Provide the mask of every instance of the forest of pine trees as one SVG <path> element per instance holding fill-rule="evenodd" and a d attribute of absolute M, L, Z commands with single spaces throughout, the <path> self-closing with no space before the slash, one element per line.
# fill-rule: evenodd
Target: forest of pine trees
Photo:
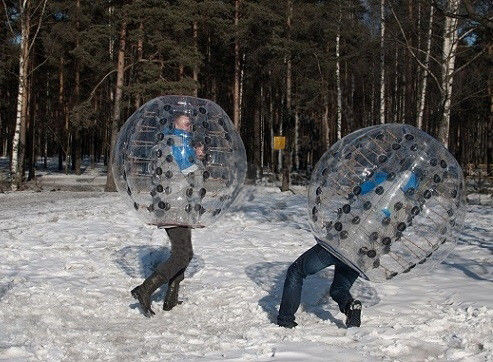
<path fill-rule="evenodd" d="M 483 165 L 491 175 L 493 147 L 493 30 L 491 2 L 486 0 L 128 0 L 2 0 L 2 17 L 0 23 L 0 156 L 9 157 L 12 186 L 15 190 L 25 181 L 35 177 L 36 167 L 45 167 L 49 157 L 58 157 L 59 170 L 81 174 L 81 159 L 89 160 L 92 166 L 99 162 L 108 163 L 111 148 L 119 128 L 138 107 L 153 97 L 169 94 L 186 94 L 214 100 L 230 115 L 245 142 L 251 175 L 288 170 L 303 173 L 310 170 L 327 148 L 338 139 L 359 128 L 381 123 L 402 122 L 419 127 L 446 144 L 466 171 Z M 282 156 L 272 146 L 273 135 L 287 136 L 287 147 Z M 113 189 L 112 180 L 108 180 L 107 190 Z"/>

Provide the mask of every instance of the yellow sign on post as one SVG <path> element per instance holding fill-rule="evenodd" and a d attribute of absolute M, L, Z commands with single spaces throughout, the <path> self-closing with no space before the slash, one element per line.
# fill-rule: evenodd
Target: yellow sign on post
<path fill-rule="evenodd" d="M 274 139 L 274 150 L 281 150 L 285 149 L 286 141 L 286 137 L 282 136 L 275 136 Z"/>

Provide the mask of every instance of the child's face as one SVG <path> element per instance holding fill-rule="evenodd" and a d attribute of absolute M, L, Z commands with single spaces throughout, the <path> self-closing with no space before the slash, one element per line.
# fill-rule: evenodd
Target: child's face
<path fill-rule="evenodd" d="M 185 115 L 182 115 L 175 119 L 174 124 L 175 129 L 183 130 L 187 132 L 190 132 L 191 130 L 191 122 L 189 117 Z"/>
<path fill-rule="evenodd" d="M 205 157 L 205 152 L 204 145 L 198 145 L 194 147 L 197 158 L 201 160 Z"/>

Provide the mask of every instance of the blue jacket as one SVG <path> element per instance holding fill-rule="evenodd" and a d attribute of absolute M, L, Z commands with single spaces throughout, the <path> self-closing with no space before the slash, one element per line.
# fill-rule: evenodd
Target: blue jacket
<path fill-rule="evenodd" d="M 192 140 L 191 133 L 183 130 L 175 129 L 166 129 L 162 132 L 166 135 L 171 135 L 180 137 L 181 141 L 181 145 L 171 145 L 172 155 L 181 172 L 182 171 L 194 165 L 195 165 L 196 155 L 195 151 L 191 143 Z"/>
<path fill-rule="evenodd" d="M 361 189 L 361 195 L 367 194 L 376 188 L 380 184 L 387 180 L 388 174 L 384 171 L 377 171 L 371 179 L 365 181 L 360 185 Z M 411 189 L 417 189 L 419 185 L 419 180 L 417 176 L 413 171 L 411 174 L 407 182 L 401 189 L 404 193 Z M 381 210 L 386 217 L 390 217 L 391 213 L 387 207 Z"/>

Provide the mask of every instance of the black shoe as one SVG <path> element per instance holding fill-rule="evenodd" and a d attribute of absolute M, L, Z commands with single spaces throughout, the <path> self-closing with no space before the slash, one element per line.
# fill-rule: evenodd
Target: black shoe
<path fill-rule="evenodd" d="M 175 306 L 182 303 L 182 302 L 178 300 L 179 287 L 179 283 L 184 279 L 184 274 L 182 271 L 181 273 L 171 279 L 168 285 L 168 289 L 164 300 L 163 306 L 163 310 L 168 311 L 172 310 Z"/>
<path fill-rule="evenodd" d="M 134 298 L 138 300 L 143 313 L 146 317 L 150 317 L 155 314 L 151 307 L 151 297 L 155 290 L 156 290 L 167 281 L 161 274 L 154 273 L 146 279 L 143 283 L 132 290 L 131 293 Z"/>
<path fill-rule="evenodd" d="M 286 322 L 280 321 L 278 318 L 277 323 L 278 325 L 285 328 L 291 329 L 297 326 L 298 324 L 295 322 L 294 321 L 290 322 Z"/>
<path fill-rule="evenodd" d="M 353 327 L 360 327 L 361 323 L 361 313 L 362 305 L 360 301 L 358 300 L 353 300 L 348 303 L 348 304 L 345 309 L 345 313 L 347 317 L 346 320 L 346 325 L 348 328 Z"/>

